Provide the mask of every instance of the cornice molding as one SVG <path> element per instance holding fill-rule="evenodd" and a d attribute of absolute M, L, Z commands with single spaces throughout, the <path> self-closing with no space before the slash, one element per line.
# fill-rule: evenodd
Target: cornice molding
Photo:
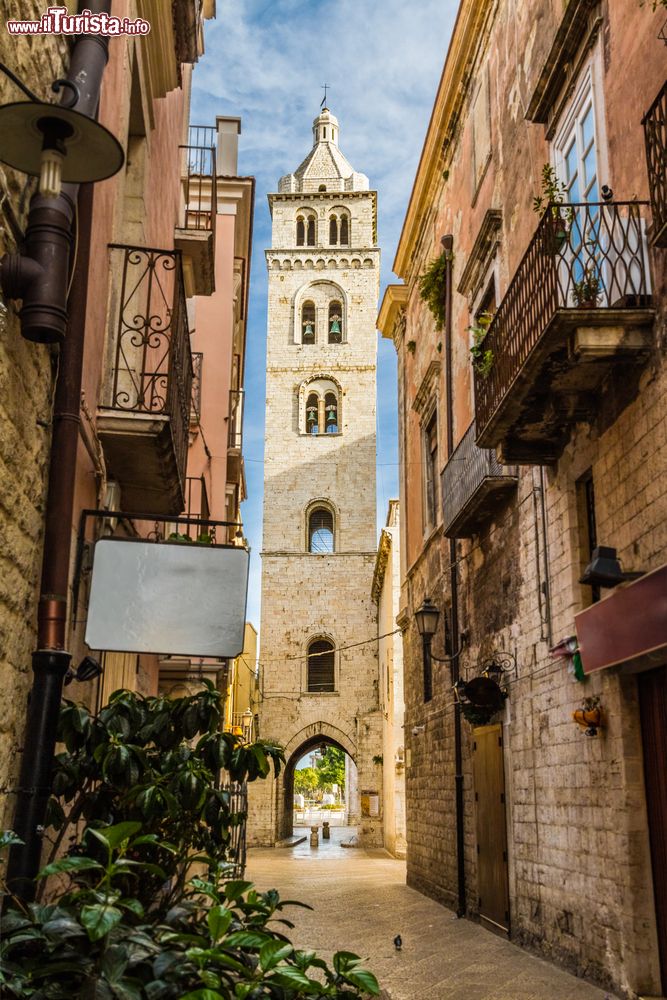
<path fill-rule="evenodd" d="M 418 414 L 422 415 L 425 411 L 434 394 L 441 369 L 441 362 L 433 359 L 430 363 L 423 378 L 414 400 L 412 407 Z"/>
<path fill-rule="evenodd" d="M 437 172 L 442 168 L 442 149 L 451 143 L 467 93 L 471 70 L 484 32 L 484 25 L 495 0 L 462 0 L 455 25 L 423 147 L 393 267 L 394 272 L 400 277 L 407 280 L 412 255 L 418 241 L 424 216 L 428 209 L 432 185 Z"/>
<path fill-rule="evenodd" d="M 481 280 L 491 258 L 499 242 L 498 235 L 502 225 L 502 211 L 498 209 L 489 209 L 485 214 L 481 225 L 460 280 L 457 286 L 457 291 L 462 294 L 473 292 Z"/>
<path fill-rule="evenodd" d="M 377 320 L 377 327 L 384 339 L 392 339 L 397 350 L 405 328 L 405 311 L 408 299 L 408 286 L 400 284 L 391 284 L 386 287 Z"/>

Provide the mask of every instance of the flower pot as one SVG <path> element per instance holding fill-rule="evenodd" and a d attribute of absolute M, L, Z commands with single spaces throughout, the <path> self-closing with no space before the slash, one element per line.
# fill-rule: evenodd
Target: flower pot
<path fill-rule="evenodd" d="M 546 220 L 543 235 L 543 252 L 549 255 L 558 255 L 568 239 L 568 224 L 560 217 L 555 217 Z"/>
<path fill-rule="evenodd" d="M 576 710 L 573 714 L 573 719 L 581 728 L 585 730 L 585 734 L 591 736 L 596 736 L 598 729 L 603 726 L 602 711 L 599 707 L 592 709 L 582 709 Z"/>

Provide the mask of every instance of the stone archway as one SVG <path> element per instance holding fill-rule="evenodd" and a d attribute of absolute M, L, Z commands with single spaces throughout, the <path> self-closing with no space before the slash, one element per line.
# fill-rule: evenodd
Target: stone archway
<path fill-rule="evenodd" d="M 293 821 L 294 771 L 297 763 L 306 753 L 323 744 L 333 746 L 344 751 L 356 765 L 357 746 L 349 735 L 337 727 L 325 722 L 317 722 L 306 727 L 293 737 L 285 747 L 286 766 L 282 775 L 282 794 L 279 794 L 279 807 L 277 819 L 277 839 L 288 837 L 293 833 Z"/>

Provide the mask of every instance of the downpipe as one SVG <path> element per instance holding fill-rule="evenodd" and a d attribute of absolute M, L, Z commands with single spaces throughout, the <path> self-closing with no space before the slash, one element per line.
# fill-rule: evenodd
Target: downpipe
<path fill-rule="evenodd" d="M 23 842 L 10 850 L 6 879 L 10 891 L 25 901 L 35 900 L 37 875 L 40 866 L 46 809 L 51 792 L 53 762 L 63 684 L 72 656 L 66 649 L 70 538 L 73 515 L 77 457 L 93 198 L 93 185 L 65 184 L 58 198 L 46 198 L 36 193 L 31 201 L 24 253 L 4 258 L 0 265 L 0 279 L 6 295 L 20 291 L 24 300 L 20 315 L 22 335 L 30 341 L 61 343 L 58 377 L 56 381 L 37 633 L 37 648 L 32 657 L 33 681 L 29 701 L 13 829 Z M 79 36 L 73 49 L 68 77 L 79 88 L 80 96 L 74 109 L 93 118 L 97 112 L 102 78 L 108 57 L 107 40 L 98 36 Z M 75 204 L 78 208 L 79 245 L 68 301 L 67 286 L 70 267 L 71 227 Z M 110 12 L 111 0 L 84 0 L 78 5 L 95 13 Z"/>
<path fill-rule="evenodd" d="M 454 710 L 455 789 L 456 838 L 457 852 L 457 907 L 456 914 L 459 919 L 466 915 L 466 894 L 464 836 L 464 785 L 462 743 L 461 707 L 459 701 L 455 699 Z M 453 235 L 449 234 L 441 238 L 446 263 L 445 274 L 445 324 L 447 453 L 450 457 L 454 449 L 453 410 L 453 357 L 452 340 L 453 256 Z M 449 546 L 452 639 L 456 649 L 451 658 L 451 683 L 454 688 L 460 676 L 460 653 L 458 607 L 458 581 L 456 539 L 450 539 Z"/>

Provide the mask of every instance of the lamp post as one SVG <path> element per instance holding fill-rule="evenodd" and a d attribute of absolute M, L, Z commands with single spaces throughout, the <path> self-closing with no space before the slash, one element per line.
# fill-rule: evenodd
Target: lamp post
<path fill-rule="evenodd" d="M 440 611 L 432 602 L 427 596 L 415 614 L 418 631 L 422 638 L 423 652 L 423 675 L 424 703 L 432 700 L 432 663 L 433 657 L 431 649 L 432 639 L 437 629 Z"/>

